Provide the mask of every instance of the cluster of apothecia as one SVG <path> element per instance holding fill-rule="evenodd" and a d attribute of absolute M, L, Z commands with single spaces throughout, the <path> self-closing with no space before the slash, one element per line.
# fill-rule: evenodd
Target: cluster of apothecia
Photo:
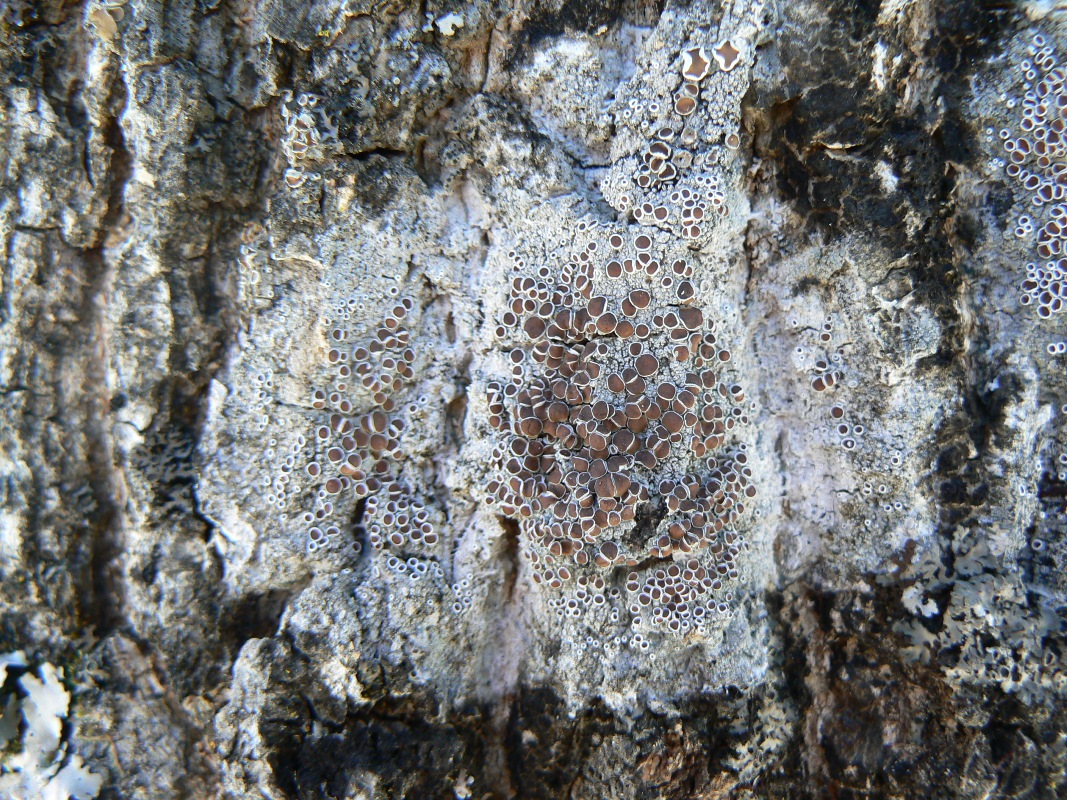
<path fill-rule="evenodd" d="M 1026 264 L 1026 277 L 1022 284 L 1021 303 L 1035 306 L 1039 317 L 1046 319 L 1067 309 L 1067 159 L 1067 72 L 1059 65 L 1044 35 L 1035 34 L 1029 47 L 1031 59 L 1022 60 L 1020 67 L 1026 82 L 1021 104 L 1013 97 L 1004 100 L 1010 111 L 1021 105 L 1017 131 L 1002 129 L 1000 134 L 1006 154 L 1005 172 L 1027 192 L 1032 211 L 1019 217 L 1014 232 L 1021 239 L 1037 234 L 1035 249 L 1038 261 Z"/>
<path fill-rule="evenodd" d="M 699 46 L 683 51 L 681 73 L 684 82 L 674 95 L 674 110 L 681 117 L 689 116 L 696 110 L 700 93 L 700 82 L 709 74 L 711 62 L 704 47 Z M 712 49 L 712 55 L 722 72 L 731 72 L 740 61 L 740 50 L 729 40 L 725 40 Z"/>
<path fill-rule="evenodd" d="M 317 181 L 319 174 L 308 170 L 309 166 L 321 161 L 334 149 L 338 142 L 336 123 L 320 108 L 318 96 L 304 92 L 295 97 L 287 90 L 281 98 L 280 112 L 285 125 L 285 131 L 280 143 L 289 165 L 284 175 L 284 182 L 289 189 L 297 189 L 310 179 Z"/>
<path fill-rule="evenodd" d="M 681 85 L 673 94 L 671 107 L 664 118 L 660 103 L 653 101 L 644 108 L 645 112 L 658 121 L 648 132 L 650 139 L 640 153 L 633 179 L 636 188 L 633 194 L 626 192 L 619 197 L 620 210 L 631 213 L 639 224 L 673 228 L 687 240 L 696 240 L 712 228 L 716 218 L 728 215 L 728 208 L 716 174 L 704 170 L 711 165 L 702 149 L 701 132 L 706 122 L 693 116 L 700 106 L 701 86 L 716 64 L 719 73 L 725 78 L 741 61 L 741 50 L 728 39 L 711 49 L 710 55 L 702 45 L 681 52 Z M 729 130 L 722 139 L 727 148 L 734 149 L 740 147 L 740 137 L 736 130 Z M 717 81 L 711 92 L 716 98 L 726 88 Z M 635 108 L 623 109 L 623 119 L 634 112 Z M 687 173 L 695 169 L 697 174 L 686 177 Z"/>
<path fill-rule="evenodd" d="M 406 457 L 401 443 L 406 426 L 403 414 L 416 412 L 426 398 L 409 399 L 415 377 L 409 330 L 403 321 L 416 308 L 410 298 L 394 297 L 385 318 L 367 341 L 350 342 L 351 335 L 343 324 L 359 301 L 355 297 L 336 309 L 337 324 L 330 328 L 327 360 L 335 371 L 335 380 L 330 390 L 314 389 L 311 399 L 311 407 L 328 415 L 314 430 L 315 455 L 304 468 L 309 479 L 320 483 L 314 509 L 305 513 L 309 552 L 329 544 L 341 531 L 331 520 L 334 497 L 348 492 L 364 500 L 362 521 L 370 545 L 377 551 L 386 546 L 435 545 L 439 539 L 426 509 L 399 476 Z"/>
<path fill-rule="evenodd" d="M 670 559 L 676 554 L 700 554 L 680 565 L 650 572 L 643 589 L 635 572 L 629 579 L 634 612 L 652 604 L 651 621 L 678 633 L 703 622 L 707 614 L 725 612 L 723 597 L 713 597 L 727 579 L 739 576 L 734 561 L 745 545 L 736 524 L 756 492 L 744 444 L 729 450 L 727 441 L 736 427 L 748 422 L 743 388 L 727 378 L 732 354 L 717 340 L 713 324 L 698 306 L 692 266 L 685 258 L 659 259 L 651 236 L 604 232 L 583 221 L 577 227 L 584 241 L 556 267 L 541 266 L 531 272 L 520 255 L 511 254 L 517 273 L 497 333 L 502 339 L 520 332 L 525 344 L 511 349 L 512 380 L 488 385 L 489 422 L 501 436 L 494 454 L 500 475 L 488 485 L 487 499 L 502 515 L 518 519 L 534 580 L 558 589 L 579 570 L 639 564 L 649 558 Z M 637 521 L 643 507 L 656 511 L 659 520 L 642 526 Z"/>

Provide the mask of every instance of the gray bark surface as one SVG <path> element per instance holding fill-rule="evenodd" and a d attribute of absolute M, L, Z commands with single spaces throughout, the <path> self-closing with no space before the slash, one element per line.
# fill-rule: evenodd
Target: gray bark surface
<path fill-rule="evenodd" d="M 159 798 L 1051 798 L 1067 794 L 1067 380 L 1067 26 L 1067 7 L 1058 1 L 840 0 L 364 2 L 360 0 L 0 0 L 0 797 Z"/>

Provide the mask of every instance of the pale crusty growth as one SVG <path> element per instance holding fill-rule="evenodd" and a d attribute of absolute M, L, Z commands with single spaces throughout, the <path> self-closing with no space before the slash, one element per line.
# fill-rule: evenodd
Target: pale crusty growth
<path fill-rule="evenodd" d="M 957 685 L 995 687 L 1033 703 L 1060 697 L 1067 691 L 1067 662 L 1057 641 L 1062 628 L 1056 605 L 1045 587 L 1062 587 L 1063 540 L 1062 487 L 1067 483 L 1066 458 L 1061 451 L 1064 438 L 1061 371 L 1057 358 L 1067 351 L 1063 341 L 1053 341 L 1044 346 L 1051 362 L 1039 388 L 1045 400 L 1058 399 L 1059 415 L 1046 405 L 1041 418 L 1048 423 L 1049 442 L 1043 453 L 1037 448 L 1036 492 L 1020 480 L 1015 487 L 1019 503 L 1042 509 L 1023 540 L 1006 545 L 985 530 L 959 528 L 942 537 L 933 549 L 904 570 L 903 604 L 916 619 L 899 622 L 897 630 L 908 638 L 907 657 L 929 663 L 934 653 L 953 653 L 943 665 L 947 676 Z M 985 129 L 991 148 L 1005 153 L 993 159 L 991 167 L 1017 186 L 1015 227 L 1008 229 L 1028 259 L 1017 303 L 1037 313 L 1026 322 L 1024 341 L 1060 334 L 1055 318 L 1064 311 L 1067 295 L 1067 76 L 1044 32 L 1037 31 L 1012 44 L 1015 68 L 1006 73 L 997 111 L 1011 127 Z M 1019 568 L 1019 562 L 1031 564 L 1037 593 Z"/>
<path fill-rule="evenodd" d="M 904 655 L 915 661 L 929 662 L 935 651 L 951 651 L 955 656 L 944 671 L 955 684 L 994 687 L 1019 696 L 1028 704 L 1062 696 L 1067 690 L 1067 664 L 1058 648 L 1049 645 L 1061 627 L 1055 611 L 1044 603 L 1034 604 L 1027 599 L 1025 585 L 1015 570 L 991 553 L 981 533 L 961 531 L 943 546 L 953 552 L 954 567 L 951 572 L 943 567 L 944 553 L 937 548 L 904 572 L 903 577 L 908 583 L 901 601 L 916 620 L 899 623 L 896 629 L 909 640 Z M 923 621 L 943 615 L 941 624 L 932 627 Z M 1031 545 L 1039 556 L 1044 546 L 1039 538 Z"/>
<path fill-rule="evenodd" d="M 14 800 L 25 798 L 45 798 L 49 800 L 85 800 L 98 796 L 105 777 L 86 768 L 81 756 L 74 752 L 74 731 L 69 723 L 71 696 L 64 685 L 64 669 L 45 662 L 31 673 L 23 652 L 0 653 L 0 686 L 4 686 L 9 670 L 27 671 L 8 685 L 9 692 L 0 694 L 0 747 L 4 748 L 0 761 L 0 796 Z"/>

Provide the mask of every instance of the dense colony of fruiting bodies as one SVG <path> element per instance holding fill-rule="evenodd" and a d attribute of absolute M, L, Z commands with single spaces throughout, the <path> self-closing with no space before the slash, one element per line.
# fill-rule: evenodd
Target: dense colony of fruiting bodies
<path fill-rule="evenodd" d="M 999 131 L 1006 153 L 1005 173 L 1026 190 L 1032 211 L 1019 217 L 1015 229 L 1015 236 L 1026 239 L 1037 233 L 1035 252 L 1039 260 L 1026 264 L 1026 277 L 1022 284 L 1021 303 L 1035 306 L 1039 318 L 1046 319 L 1067 309 L 1067 71 L 1061 66 L 1041 33 L 1034 36 L 1029 50 L 1032 60 L 1024 60 L 1020 65 L 1026 82 L 1022 99 L 1017 133 L 1006 128 Z M 1004 99 L 1008 110 L 1014 110 L 1019 104 L 1014 97 Z"/>
<path fill-rule="evenodd" d="M 415 381 L 413 366 L 415 353 L 409 346 L 411 333 L 403 321 L 415 308 L 412 299 L 394 297 L 383 320 L 366 341 L 354 342 L 344 324 L 360 301 L 354 297 L 335 309 L 336 324 L 330 327 L 327 360 L 335 371 L 335 380 L 328 390 L 314 388 L 310 400 L 312 408 L 326 415 L 313 431 L 314 454 L 304 468 L 309 479 L 319 484 L 314 508 L 304 514 L 310 553 L 338 538 L 342 528 L 332 520 L 334 498 L 348 492 L 363 501 L 361 521 L 371 547 L 378 551 L 388 545 L 398 548 L 408 545 L 435 545 L 439 539 L 425 508 L 398 475 L 406 457 L 401 444 L 406 426 L 403 414 L 417 412 L 420 399 L 407 400 Z"/>
<path fill-rule="evenodd" d="M 362 536 L 374 550 L 436 545 L 440 541 L 429 512 L 402 476 L 407 457 L 401 444 L 410 419 L 421 414 L 428 398 L 416 395 L 415 355 L 407 322 L 418 312 L 414 301 L 392 287 L 386 302 L 386 313 L 375 329 L 363 331 L 352 322 L 362 317 L 367 305 L 354 295 L 339 302 L 326 322 L 325 363 L 333 373 L 332 384 L 311 389 L 306 403 L 317 418 L 307 436 L 300 435 L 285 449 L 274 436 L 266 440 L 265 461 L 278 466 L 264 477 L 265 502 L 285 515 L 291 498 L 312 490 L 312 506 L 301 513 L 300 521 L 308 554 L 335 546 L 340 539 L 351 539 L 356 550 L 362 550 Z M 241 295 L 253 307 L 268 308 L 274 296 L 274 267 L 270 229 L 254 223 L 244 231 L 238 260 Z M 272 422 L 267 408 L 275 383 L 271 369 L 253 375 L 249 407 L 260 431 L 266 431 Z M 339 518 L 346 496 L 357 499 L 356 524 Z M 412 576 L 426 572 L 428 566 L 415 567 L 402 560 L 396 563 L 409 566 Z"/>
<path fill-rule="evenodd" d="M 748 419 L 744 389 L 729 377 L 731 354 L 717 338 L 714 324 L 697 305 L 692 265 L 684 258 L 663 258 L 647 233 L 625 236 L 583 221 L 577 225 L 579 244 L 561 254 L 561 263 L 529 269 L 521 255 L 511 253 L 515 275 L 497 333 L 502 339 L 518 333 L 523 344 L 510 350 L 511 381 L 488 384 L 489 424 L 501 434 L 493 457 L 501 475 L 489 484 L 486 498 L 502 515 L 518 519 L 534 580 L 557 589 L 579 571 L 646 564 L 647 559 L 664 559 L 663 567 L 626 576 L 633 614 L 648 610 L 652 622 L 678 633 L 703 624 L 707 615 L 726 612 L 724 582 L 738 577 L 737 559 L 746 545 L 737 523 L 756 492 L 744 444 L 729 449 L 728 440 Z"/>
<path fill-rule="evenodd" d="M 523 549 L 534 581 L 558 590 L 573 580 L 579 593 L 603 603 L 625 591 L 634 628 L 650 625 L 679 635 L 728 613 L 742 553 L 748 548 L 739 523 L 756 492 L 745 444 L 737 441 L 738 428 L 749 422 L 744 389 L 735 379 L 731 356 L 702 307 L 714 287 L 696 279 L 689 254 L 678 245 L 703 238 L 728 211 L 715 167 L 723 154 L 707 158 L 704 114 L 699 116 L 701 83 L 715 71 L 712 98 L 746 78 L 729 74 L 741 61 L 741 50 L 727 38 L 710 50 L 698 45 L 680 53 L 681 81 L 667 110 L 653 100 L 643 110 L 656 124 L 638 123 L 649 138 L 637 157 L 631 185 L 616 196 L 617 207 L 639 225 L 665 229 L 655 237 L 638 227 L 600 228 L 595 222 L 579 221 L 571 239 L 557 252 L 558 262 L 527 264 L 524 255 L 512 252 L 513 279 L 496 336 L 518 344 L 509 351 L 512 379 L 487 386 L 489 423 L 500 435 L 493 456 L 499 475 L 489 484 L 486 498 L 503 516 L 518 519 Z M 584 599 L 574 596 L 558 609 L 562 613 L 579 612 Z M 740 137 L 733 128 L 723 133 L 726 148 L 738 148 Z M 625 121 L 638 110 L 632 103 L 620 112 Z"/>

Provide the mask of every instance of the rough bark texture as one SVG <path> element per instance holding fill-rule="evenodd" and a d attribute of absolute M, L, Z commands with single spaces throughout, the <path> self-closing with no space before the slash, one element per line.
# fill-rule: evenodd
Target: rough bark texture
<path fill-rule="evenodd" d="M 364 2 L 360 0 L 0 0 L 0 794 L 22 797 L 191 798 L 1048 798 L 1067 795 L 1067 446 L 1064 324 L 1067 254 L 1067 12 L 1057 1 L 841 0 Z"/>

